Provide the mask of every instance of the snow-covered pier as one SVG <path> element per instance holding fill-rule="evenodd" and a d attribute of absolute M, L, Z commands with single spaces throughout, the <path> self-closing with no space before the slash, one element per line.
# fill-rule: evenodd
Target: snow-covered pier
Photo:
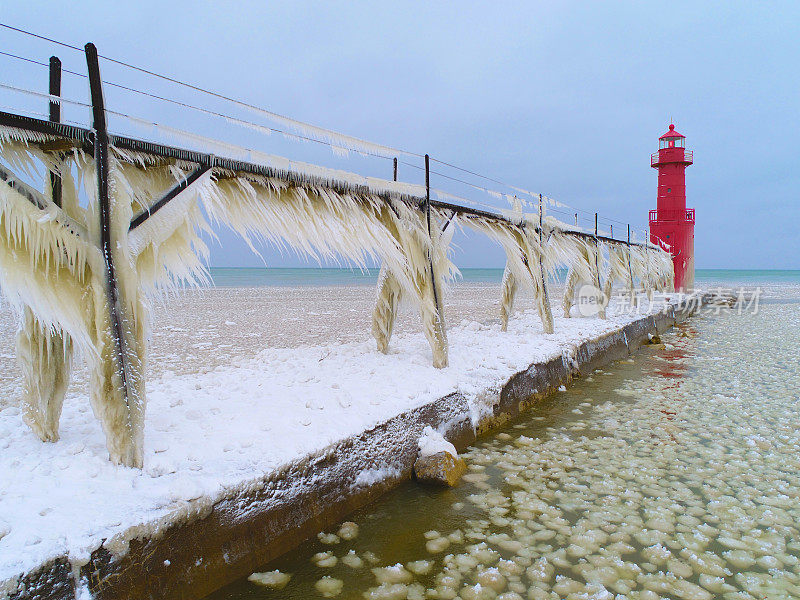
<path fill-rule="evenodd" d="M 627 356 L 658 333 L 689 316 L 693 306 L 673 306 L 655 314 L 631 315 L 610 310 L 608 320 L 589 318 L 557 319 L 556 334 L 544 334 L 535 310 L 510 321 L 507 333 L 497 324 L 463 323 L 447 332 L 453 342 L 450 367 L 438 370 L 430 365 L 429 348 L 422 334 L 397 336 L 395 352 L 385 355 L 369 351 L 367 342 L 289 349 L 269 349 L 247 361 L 200 375 L 180 376 L 166 374 L 152 384 L 144 469 L 140 470 L 113 466 L 106 459 L 102 435 L 85 406 L 70 402 L 65 408 L 62 441 L 43 446 L 20 426 L 14 409 L 0 411 L 5 479 L 15 481 L 16 495 L 5 494 L 0 500 L 0 527 L 4 564 L 0 564 L 0 598 L 74 598 L 87 588 L 95 598 L 198 598 L 253 570 L 410 477 L 419 433 L 430 424 L 461 448 L 582 373 Z"/>
<path fill-rule="evenodd" d="M 618 358 L 675 317 L 616 312 L 607 303 L 616 282 L 632 306 L 651 303 L 655 293 L 673 291 L 673 266 L 667 246 L 658 239 L 615 238 L 601 229 L 597 212 L 591 229 L 563 222 L 547 212 L 563 204 L 515 186 L 513 195 L 471 186 L 509 204 L 503 209 L 431 187 L 431 161 L 448 165 L 419 152 L 425 185 L 375 178 L 273 156 L 222 143 L 174 128 L 169 131 L 191 143 L 182 147 L 110 133 L 107 116 L 130 117 L 106 108 L 97 47 L 85 44 L 90 105 L 60 96 L 61 62 L 54 56 L 50 64 L 50 94 L 13 87 L 14 91 L 49 101 L 49 120 L 0 111 L 0 289 L 20 315 L 15 352 L 22 375 L 19 404 L 0 408 L 0 480 L 0 592 L 15 598 L 71 597 L 87 588 L 97 598 L 180 598 L 200 596 L 286 548 L 409 475 L 416 435 L 429 424 L 462 445 L 568 379 L 575 371 Z M 332 260 L 358 266 L 381 265 L 370 328 L 375 343 L 357 342 L 299 348 L 268 348 L 212 371 L 147 380 L 152 302 L 184 286 L 200 286 L 209 280 L 207 236 L 219 225 L 227 225 L 254 249 L 264 241 L 322 262 Z M 506 254 L 498 324 L 447 326 L 444 304 L 447 287 L 458 277 L 451 242 L 457 228 L 475 230 L 498 244 Z M 363 151 L 391 160 L 408 153 L 315 127 L 331 149 Z M 392 336 L 402 303 L 413 305 L 422 322 L 422 335 Z M 76 356 L 85 361 L 90 385 L 63 409 Z M 92 107 L 91 128 L 61 123 L 61 103 Z M 548 284 L 562 271 L 568 271 L 561 309 L 566 318 L 555 318 Z M 517 294 L 533 294 L 535 311 L 510 320 Z M 599 318 L 568 319 L 578 295 L 579 308 Z M 307 125 L 261 110 L 305 132 Z M 44 443 L 35 442 L 23 423 Z"/>

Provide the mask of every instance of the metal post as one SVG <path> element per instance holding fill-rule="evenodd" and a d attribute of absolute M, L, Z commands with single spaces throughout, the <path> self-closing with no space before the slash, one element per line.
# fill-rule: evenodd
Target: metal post
<path fill-rule="evenodd" d="M 430 192 L 430 162 L 429 155 L 425 154 L 425 175 L 426 197 L 425 208 L 428 233 L 432 243 L 431 230 Z M 435 276 L 432 258 L 432 254 L 429 250 L 429 263 L 432 282 L 434 299 L 438 314 L 440 309 L 439 304 L 438 295 L 435 282 Z"/>
<path fill-rule="evenodd" d="M 539 194 L 539 204 L 538 208 L 539 214 L 539 261 L 542 284 L 543 300 L 549 312 L 550 310 L 550 304 L 545 270 L 544 266 L 543 229 L 543 199 L 542 194 Z M 545 324 L 545 328 L 546 330 L 549 324 Z"/>
<path fill-rule="evenodd" d="M 596 273 L 597 285 L 598 290 L 602 295 L 602 290 L 601 283 L 599 267 L 599 257 L 600 253 L 598 237 L 598 213 L 595 213 L 595 226 L 594 230 L 595 252 Z"/>
<path fill-rule="evenodd" d="M 432 289 L 436 311 L 437 330 L 438 343 L 442 344 L 445 355 L 444 364 L 434 366 L 446 366 L 447 362 L 447 356 L 446 337 L 444 321 L 443 310 L 437 289 L 437 282 L 433 262 L 433 243 L 431 221 L 430 178 L 430 162 L 429 155 L 425 154 L 425 178 L 426 194 L 425 207 L 428 233 L 431 246 L 428 251 L 429 265 Z"/>
<path fill-rule="evenodd" d="M 543 217 L 543 201 L 542 194 L 539 194 L 539 202 L 538 206 L 539 220 L 539 240 L 541 245 L 542 239 Z"/>
<path fill-rule="evenodd" d="M 51 56 L 50 60 L 49 81 L 49 94 L 52 96 L 61 96 L 61 61 L 55 56 Z M 51 198 L 56 205 L 62 207 L 62 180 L 60 174 L 52 171 L 50 173 Z M 61 104 L 52 100 L 49 103 L 49 121 L 57 123 L 61 121 Z"/>
<path fill-rule="evenodd" d="M 630 286 L 631 302 L 633 305 L 634 301 L 634 283 L 632 271 L 631 261 L 630 238 L 630 224 L 627 224 L 627 252 L 628 266 L 630 282 L 629 281 Z"/>
<path fill-rule="evenodd" d="M 397 182 L 398 176 L 398 159 L 395 157 L 393 160 L 393 181 Z"/>
<path fill-rule="evenodd" d="M 429 156 L 427 153 L 424 158 L 425 168 L 426 201 L 425 206 L 428 230 L 429 235 L 431 231 L 430 222 L 430 175 Z"/>
<path fill-rule="evenodd" d="M 101 249 L 105 263 L 106 289 L 111 325 L 115 346 L 116 369 L 121 383 L 123 399 L 130 409 L 127 377 L 125 341 L 119 303 L 119 294 L 114 266 L 111 224 L 111 212 L 109 192 L 109 141 L 97 50 L 93 43 L 88 43 L 85 47 L 90 87 L 94 133 L 93 148 L 96 165 L 101 242 Z"/>
<path fill-rule="evenodd" d="M 578 214 L 577 211 L 574 215 L 575 223 L 576 228 L 578 225 Z"/>
<path fill-rule="evenodd" d="M 613 240 L 613 224 L 611 224 L 610 227 L 610 236 Z"/>

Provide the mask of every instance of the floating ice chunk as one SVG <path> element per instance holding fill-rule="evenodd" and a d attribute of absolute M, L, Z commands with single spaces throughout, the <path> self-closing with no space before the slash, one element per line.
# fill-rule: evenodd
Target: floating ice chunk
<path fill-rule="evenodd" d="M 354 550 L 350 550 L 346 555 L 341 558 L 342 563 L 351 568 L 360 568 L 363 566 L 363 562 L 361 558 L 356 554 Z"/>
<path fill-rule="evenodd" d="M 335 566 L 338 561 L 337 557 L 331 552 L 329 551 L 327 552 L 321 552 L 314 555 L 311 559 L 312 562 L 318 566 L 324 568 L 329 568 Z"/>
<path fill-rule="evenodd" d="M 672 553 L 660 544 L 654 544 L 642 550 L 642 556 L 643 556 L 652 563 L 658 565 L 662 565 L 667 562 L 667 559 L 671 557 Z"/>
<path fill-rule="evenodd" d="M 740 539 L 736 539 L 726 536 L 720 536 L 717 540 L 720 544 L 728 548 L 736 550 L 747 550 L 748 548 L 747 544 Z"/>
<path fill-rule="evenodd" d="M 523 598 L 520 594 L 515 591 L 508 591 L 497 596 L 497 600 L 523 600 Z"/>
<path fill-rule="evenodd" d="M 467 547 L 468 552 L 474 557 L 482 563 L 487 565 L 491 565 L 498 561 L 500 554 L 496 551 L 488 547 L 487 543 L 481 542 L 481 543 L 473 545 Z"/>
<path fill-rule="evenodd" d="M 711 592 L 720 593 L 725 590 L 725 579 L 721 577 L 717 577 L 701 573 L 698 579 L 700 585 Z"/>
<path fill-rule="evenodd" d="M 447 588 L 454 589 L 461 583 L 463 576 L 458 571 L 448 568 L 438 574 L 435 579 L 437 586 L 442 586 Z"/>
<path fill-rule="evenodd" d="M 248 581 L 273 589 L 279 590 L 284 588 L 288 583 L 291 578 L 291 574 L 282 573 L 279 569 L 274 571 L 266 572 L 256 572 L 248 576 Z"/>
<path fill-rule="evenodd" d="M 568 555 L 572 556 L 570 557 L 580 558 L 584 557 L 592 553 L 591 549 L 586 548 L 583 546 L 576 544 L 570 544 L 566 550 Z"/>
<path fill-rule="evenodd" d="M 338 532 L 338 536 L 342 539 L 347 540 L 351 540 L 355 538 L 359 532 L 359 528 L 357 524 L 348 520 L 347 522 L 342 523 Z"/>
<path fill-rule="evenodd" d="M 473 569 L 479 564 L 479 560 L 473 556 L 466 554 L 459 554 L 454 557 L 455 566 L 460 572 L 465 573 L 469 572 Z"/>
<path fill-rule="evenodd" d="M 678 596 L 686 600 L 710 600 L 714 597 L 710 592 L 695 584 L 685 580 L 678 580 L 672 584 L 672 586 Z"/>
<path fill-rule="evenodd" d="M 485 588 L 479 583 L 474 585 L 465 587 L 461 589 L 459 595 L 462 600 L 494 600 L 496 597 L 496 592 L 490 588 Z"/>
<path fill-rule="evenodd" d="M 402 583 L 407 584 L 413 582 L 413 575 L 400 563 L 394 564 L 396 565 L 379 568 L 373 568 L 372 571 L 376 578 L 379 584 L 389 584 Z"/>
<path fill-rule="evenodd" d="M 332 598 L 340 594 L 343 588 L 344 582 L 341 580 L 328 576 L 324 576 L 315 583 L 315 587 L 322 596 L 326 598 Z"/>
<path fill-rule="evenodd" d="M 484 473 L 477 472 L 475 473 L 468 473 L 462 476 L 462 480 L 470 483 L 474 483 L 483 482 L 489 479 L 488 475 Z"/>
<path fill-rule="evenodd" d="M 407 593 L 406 600 L 425 600 L 426 595 L 426 591 L 424 586 L 418 583 L 414 583 L 407 587 Z"/>
<path fill-rule="evenodd" d="M 366 600 L 406 600 L 408 596 L 408 586 L 401 584 L 392 584 L 384 583 L 379 586 L 371 588 L 364 593 L 363 596 Z"/>
<path fill-rule="evenodd" d="M 368 562 L 371 564 L 376 564 L 380 561 L 376 554 L 370 551 L 367 551 L 362 554 L 363 558 Z"/>
<path fill-rule="evenodd" d="M 413 573 L 419 575 L 424 575 L 430 572 L 432 565 L 431 561 L 423 560 L 419 560 L 417 561 L 413 561 L 406 564 L 406 568 Z"/>
<path fill-rule="evenodd" d="M 724 551 L 722 554 L 729 563 L 738 569 L 745 569 L 755 564 L 756 560 L 750 553 L 743 550 L 737 550 L 732 550 Z"/>
<path fill-rule="evenodd" d="M 756 560 L 758 565 L 767 570 L 780 568 L 782 566 L 780 561 L 776 557 L 772 556 L 762 556 Z"/>
<path fill-rule="evenodd" d="M 433 554 L 440 553 L 447 549 L 450 544 L 450 540 L 445 537 L 439 537 L 437 538 L 431 539 L 426 542 L 426 549 L 429 553 Z"/>
<path fill-rule="evenodd" d="M 464 537 L 462 530 L 456 530 L 452 532 L 446 537 L 453 543 L 458 544 L 463 543 Z"/>
<path fill-rule="evenodd" d="M 577 594 L 583 591 L 584 586 L 578 582 L 566 576 L 558 576 L 552 590 L 562 598 L 570 594 Z"/>
<path fill-rule="evenodd" d="M 497 568 L 489 568 L 478 573 L 477 581 L 481 586 L 492 589 L 497 593 L 501 592 L 506 588 L 507 582 L 506 578 L 501 574 Z"/>
<path fill-rule="evenodd" d="M 504 540 L 497 544 L 503 549 L 510 552 L 517 553 L 524 548 L 524 544 L 517 540 Z"/>
<path fill-rule="evenodd" d="M 690 578 L 693 574 L 693 570 L 690 565 L 676 558 L 668 558 L 666 563 L 668 571 L 669 571 L 682 578 Z"/>

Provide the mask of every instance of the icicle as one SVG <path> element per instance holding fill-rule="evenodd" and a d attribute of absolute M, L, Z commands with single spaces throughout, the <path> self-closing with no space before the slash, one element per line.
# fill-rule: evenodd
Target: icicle
<path fill-rule="evenodd" d="M 515 276 L 507 264 L 504 270 L 502 286 L 500 309 L 501 327 L 502 331 L 507 331 L 509 318 L 513 310 L 513 306 L 518 287 Z"/>
<path fill-rule="evenodd" d="M 506 252 L 506 274 L 504 275 L 503 298 L 501 302 L 501 322 L 508 318 L 512 308 L 517 286 L 521 285 L 532 291 L 545 333 L 553 333 L 553 324 L 549 304 L 546 300 L 543 276 L 549 272 L 544 263 L 544 250 L 540 248 L 534 224 L 529 223 L 525 226 L 508 224 L 502 221 L 485 218 L 469 218 L 464 220 L 468 226 L 485 234 L 499 244 Z M 509 273 L 514 279 L 509 280 Z"/>
<path fill-rule="evenodd" d="M 432 221 L 435 225 L 429 238 L 423 213 L 397 201 L 391 207 L 384 205 L 380 213 L 381 221 L 402 253 L 402 260 L 394 260 L 390 255 L 383 258 L 376 305 L 373 315 L 373 330 L 380 352 L 387 352 L 398 304 L 405 298 L 411 300 L 419 309 L 423 323 L 423 330 L 431 346 L 434 366 L 441 368 L 447 366 L 448 351 L 444 317 L 437 308 L 436 298 L 442 298 L 444 284 L 455 276 L 456 270 L 446 255 L 454 226 L 452 222 L 444 234 L 438 224 L 445 216 L 437 211 L 432 211 Z M 432 279 L 430 261 L 437 279 Z"/>

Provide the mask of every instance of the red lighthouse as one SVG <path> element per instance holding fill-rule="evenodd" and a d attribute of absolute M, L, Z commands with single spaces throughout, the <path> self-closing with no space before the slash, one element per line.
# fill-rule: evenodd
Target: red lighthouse
<path fill-rule="evenodd" d="M 651 167 L 658 169 L 657 209 L 649 211 L 649 220 L 651 241 L 656 244 L 659 240 L 669 245 L 674 264 L 675 282 L 675 290 L 680 291 L 691 290 L 694 286 L 694 230 L 695 218 L 694 209 L 686 209 L 685 168 L 693 163 L 693 152 L 685 149 L 685 136 L 675 131 L 674 125 L 670 124 L 669 131 L 659 138 L 659 151 L 651 155 Z"/>

